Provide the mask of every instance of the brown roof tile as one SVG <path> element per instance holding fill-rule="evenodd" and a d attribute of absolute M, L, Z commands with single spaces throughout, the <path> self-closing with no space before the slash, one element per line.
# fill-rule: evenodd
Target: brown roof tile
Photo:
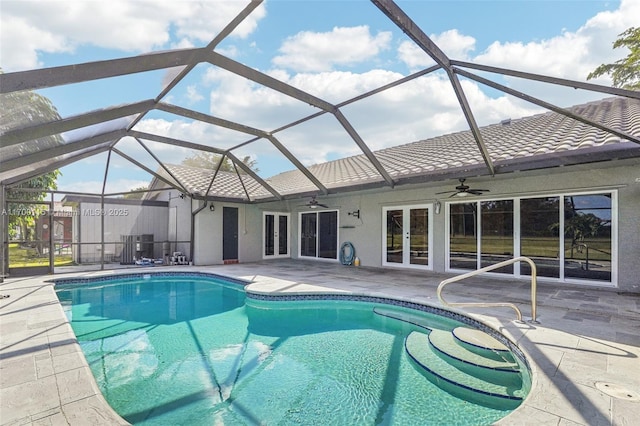
<path fill-rule="evenodd" d="M 482 127 L 481 134 L 492 161 L 496 164 L 506 164 L 516 159 L 535 161 L 537 156 L 564 155 L 586 149 L 595 149 L 608 145 L 628 142 L 616 135 L 554 112 L 541 114 Z M 442 173 L 448 169 L 466 167 L 480 167 L 485 163 L 471 131 L 464 131 L 379 150 L 374 153 L 384 168 L 394 180 L 433 173 Z M 640 137 L 640 101 L 626 98 L 611 98 L 568 108 L 572 112 L 593 121 L 633 136 Z M 329 189 L 383 182 L 385 181 L 365 155 L 358 155 L 307 167 L 309 171 Z M 284 195 L 312 192 L 318 190 L 300 170 L 293 170 L 265 179 L 275 190 Z M 247 199 L 246 194 L 236 173 L 219 172 L 209 195 L 214 196 Z M 211 171 L 172 165 L 170 170 L 190 189 L 204 193 L 212 176 Z M 243 175 L 243 182 L 251 199 L 269 198 L 273 195 L 248 175 Z"/>

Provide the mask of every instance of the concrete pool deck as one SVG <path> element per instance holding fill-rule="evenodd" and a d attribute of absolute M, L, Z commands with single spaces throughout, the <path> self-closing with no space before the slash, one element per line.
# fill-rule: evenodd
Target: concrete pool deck
<path fill-rule="evenodd" d="M 162 267 L 59 274 L 52 276 L 8 279 L 0 285 L 0 294 L 11 296 L 0 300 L 0 425 L 108 425 L 127 424 L 107 404 L 99 390 L 49 280 L 71 276 L 85 277 L 133 272 L 202 271 L 253 281 L 249 290 L 272 293 L 344 292 L 397 298 L 440 306 L 435 293 L 438 283 L 452 275 L 400 270 L 347 267 L 331 263 L 290 260 L 277 260 L 265 262 L 205 267 Z M 462 311 L 502 332 L 516 343 L 528 355 L 534 374 L 533 390 L 522 406 L 497 424 L 506 425 L 633 425 L 640 416 L 640 294 L 619 294 L 614 291 L 540 282 L 538 288 L 538 324 L 514 322 L 515 312 L 508 308 L 469 308 Z M 444 293 L 449 302 L 496 301 L 517 303 L 526 319 L 530 319 L 530 282 L 477 277 L 449 285 Z"/>

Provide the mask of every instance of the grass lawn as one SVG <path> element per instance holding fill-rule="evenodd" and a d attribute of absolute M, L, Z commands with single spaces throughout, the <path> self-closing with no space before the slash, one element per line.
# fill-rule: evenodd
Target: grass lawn
<path fill-rule="evenodd" d="M 49 254 L 40 255 L 35 248 L 23 247 L 16 243 L 9 244 L 9 268 L 34 267 L 49 266 Z M 72 265 L 73 263 L 71 254 L 66 255 L 55 255 L 55 261 L 54 266 Z"/>
<path fill-rule="evenodd" d="M 559 242 L 557 238 L 522 238 L 521 252 L 526 256 L 556 258 L 558 257 Z M 589 260 L 599 260 L 610 261 L 611 257 L 610 253 L 611 247 L 611 243 L 609 239 L 594 239 L 587 241 L 589 249 Z M 504 239 L 491 237 L 484 237 L 482 241 L 483 249 L 483 253 L 488 254 L 503 254 L 506 252 L 512 252 L 513 248 L 512 246 L 513 242 L 511 238 Z M 462 253 L 476 253 L 476 241 L 475 237 L 451 237 L 451 251 Z M 565 259 L 584 259 L 586 256 L 586 250 L 579 252 L 577 248 L 571 249 L 571 240 L 565 240 Z"/>

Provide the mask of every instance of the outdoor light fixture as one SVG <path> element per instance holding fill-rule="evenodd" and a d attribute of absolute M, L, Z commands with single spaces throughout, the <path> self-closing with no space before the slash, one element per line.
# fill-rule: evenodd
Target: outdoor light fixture
<path fill-rule="evenodd" d="M 355 210 L 357 211 L 349 212 L 348 215 L 350 215 L 356 218 L 360 218 L 360 210 Z"/>
<path fill-rule="evenodd" d="M 215 206 L 216 205 L 212 204 L 209 206 L 209 210 L 213 212 L 214 210 L 215 212 Z"/>
<path fill-rule="evenodd" d="M 180 193 L 179 198 L 184 199 L 185 198 L 185 194 L 184 193 Z"/>
<path fill-rule="evenodd" d="M 441 202 L 438 200 L 437 199 L 434 205 L 435 214 L 440 214 L 441 208 Z"/>

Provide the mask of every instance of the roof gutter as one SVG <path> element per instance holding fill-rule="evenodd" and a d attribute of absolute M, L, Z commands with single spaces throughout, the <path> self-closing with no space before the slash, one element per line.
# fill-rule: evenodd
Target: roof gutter
<path fill-rule="evenodd" d="M 191 229 L 190 234 L 191 232 L 190 245 L 190 253 L 191 263 L 193 264 L 194 260 L 195 240 L 194 242 L 195 230 L 195 216 L 201 211 L 206 208 L 208 204 L 208 200 L 205 199 L 203 205 L 195 210 L 191 212 Z"/>

